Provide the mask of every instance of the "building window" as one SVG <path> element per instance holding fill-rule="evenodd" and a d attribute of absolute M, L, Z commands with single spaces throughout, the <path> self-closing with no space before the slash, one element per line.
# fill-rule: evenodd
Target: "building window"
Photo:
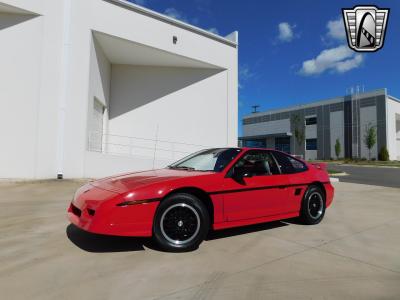
<path fill-rule="evenodd" d="M 317 139 L 306 139 L 306 150 L 317 150 Z"/>
<path fill-rule="evenodd" d="M 264 139 L 262 140 L 245 140 L 243 144 L 244 144 L 245 147 L 260 148 L 266 148 L 266 140 Z"/>
<path fill-rule="evenodd" d="M 290 153 L 290 137 L 276 137 L 275 140 L 275 149 L 283 152 Z"/>
<path fill-rule="evenodd" d="M 308 117 L 310 118 L 306 118 L 306 125 L 312 125 L 317 124 L 317 118 L 315 117 Z"/>

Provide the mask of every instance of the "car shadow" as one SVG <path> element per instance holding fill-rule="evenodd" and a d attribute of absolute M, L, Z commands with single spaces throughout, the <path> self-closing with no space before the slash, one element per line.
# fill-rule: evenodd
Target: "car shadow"
<path fill-rule="evenodd" d="M 300 219 L 301 218 L 294 218 L 290 219 L 282 220 L 282 222 L 294 225 L 304 225 Z"/>
<path fill-rule="evenodd" d="M 164 251 L 154 244 L 150 238 L 112 236 L 90 233 L 83 230 L 72 224 L 69 224 L 66 229 L 66 234 L 69 240 L 80 249 L 89 252 L 98 253 L 117 252 L 140 251 L 145 250 L 145 247 L 157 251 Z M 283 221 L 278 221 L 225 229 L 216 231 L 211 230 L 205 240 L 208 241 L 236 236 L 256 232 L 269 230 L 293 224 L 298 224 L 293 220 L 281 220 Z"/>
<path fill-rule="evenodd" d="M 226 238 L 235 236 L 245 234 L 256 232 L 269 230 L 289 225 L 286 221 L 276 221 L 267 223 L 263 223 L 245 226 L 239 227 L 230 228 L 222 230 L 214 231 L 210 231 L 210 232 L 207 237 L 206 240 L 212 240 Z"/>

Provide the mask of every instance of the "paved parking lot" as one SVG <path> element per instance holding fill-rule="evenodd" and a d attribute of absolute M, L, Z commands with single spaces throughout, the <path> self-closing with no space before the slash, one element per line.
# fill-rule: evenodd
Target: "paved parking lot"
<path fill-rule="evenodd" d="M 333 206 L 329 209 L 323 222 L 316 226 L 305 226 L 291 222 L 278 222 L 215 233 L 194 252 L 180 254 L 159 252 L 145 239 L 108 237 L 89 235 L 67 224 L 65 210 L 78 183 L 69 181 L 51 182 L 0 185 L 0 299 L 8 299 L 225 299 L 400 299 L 400 189 L 344 183 L 336 184 L 337 193 Z"/>
<path fill-rule="evenodd" d="M 328 168 L 340 171 L 345 172 L 349 175 L 344 176 L 340 176 L 340 181 L 344 182 L 355 183 L 360 183 L 372 185 L 400 188 L 400 168 L 398 167 L 367 166 L 346 165 L 340 164 L 330 163 Z"/>

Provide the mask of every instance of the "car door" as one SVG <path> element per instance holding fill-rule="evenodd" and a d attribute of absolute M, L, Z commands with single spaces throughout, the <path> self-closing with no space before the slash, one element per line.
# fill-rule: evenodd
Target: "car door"
<path fill-rule="evenodd" d="M 286 174 L 281 174 L 275 160 L 268 150 L 249 150 L 244 154 L 227 174 L 224 180 L 224 216 L 226 221 L 233 221 L 249 219 L 281 214 L 285 212 L 285 208 L 287 205 L 287 190 L 288 180 Z M 235 169 L 244 168 L 247 173 L 241 178 L 234 178 Z"/>
<path fill-rule="evenodd" d="M 302 199 L 305 192 L 311 180 L 307 174 L 308 169 L 305 163 L 291 156 L 281 152 L 277 151 L 271 151 L 271 153 L 274 157 L 277 162 L 282 174 L 286 174 L 288 182 L 287 192 L 288 194 L 285 210 L 288 212 L 295 212 L 300 210 Z"/>

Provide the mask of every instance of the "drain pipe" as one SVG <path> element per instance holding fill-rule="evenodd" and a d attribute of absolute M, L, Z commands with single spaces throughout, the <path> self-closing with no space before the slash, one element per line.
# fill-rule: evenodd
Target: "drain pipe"
<path fill-rule="evenodd" d="M 67 90 L 69 70 L 69 61 L 70 39 L 71 10 L 71 0 L 64 0 L 63 7 L 63 36 L 62 47 L 60 87 L 59 93 L 58 106 L 57 148 L 56 165 L 57 163 L 57 179 L 63 179 L 64 153 L 65 127 L 65 120 L 67 96 Z"/>

